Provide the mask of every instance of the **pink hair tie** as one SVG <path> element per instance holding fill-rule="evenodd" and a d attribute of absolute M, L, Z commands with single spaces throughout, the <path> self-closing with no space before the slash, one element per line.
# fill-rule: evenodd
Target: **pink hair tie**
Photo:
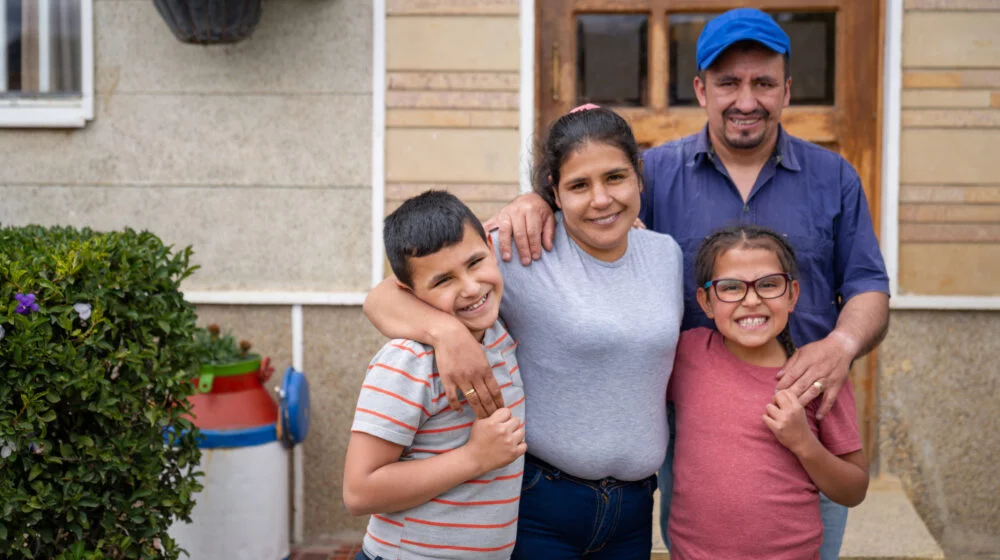
<path fill-rule="evenodd" d="M 592 103 L 586 103 L 570 110 L 569 113 L 570 114 L 582 111 L 590 110 L 595 109 L 600 109 L 600 106 Z"/>

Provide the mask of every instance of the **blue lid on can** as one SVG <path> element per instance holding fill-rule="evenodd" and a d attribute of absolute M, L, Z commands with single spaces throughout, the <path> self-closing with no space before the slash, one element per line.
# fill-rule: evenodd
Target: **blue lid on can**
<path fill-rule="evenodd" d="M 292 367 L 288 367 L 283 376 L 281 392 L 282 396 L 280 405 L 281 411 L 281 416 L 279 420 L 282 424 L 281 434 L 285 445 L 291 447 L 305 440 L 309 429 L 310 401 L 309 385 L 305 375 Z"/>

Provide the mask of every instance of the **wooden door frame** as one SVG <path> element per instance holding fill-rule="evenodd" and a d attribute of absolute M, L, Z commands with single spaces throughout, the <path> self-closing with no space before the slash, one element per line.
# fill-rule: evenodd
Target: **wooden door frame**
<path fill-rule="evenodd" d="M 848 95 L 844 59 L 851 58 L 856 43 L 848 40 L 852 29 L 863 24 L 866 18 L 875 18 L 879 37 L 875 41 L 878 50 L 876 57 L 853 57 L 856 62 L 864 65 L 864 73 L 870 76 L 875 90 L 854 107 L 855 111 L 844 118 L 867 120 L 871 140 L 869 153 L 846 137 L 847 145 L 841 144 L 841 152 L 854 155 L 846 158 L 857 163 L 856 167 L 866 194 L 876 237 L 881 237 L 882 213 L 883 107 L 885 82 L 886 0 L 857 0 L 870 9 L 853 11 L 854 18 L 848 19 L 843 12 L 838 12 L 837 29 L 837 44 L 846 47 L 838 53 L 835 70 L 836 98 Z M 574 0 L 580 10 L 606 13 L 646 11 L 649 4 L 657 18 L 667 11 L 705 13 L 731 7 L 733 0 Z M 551 96 L 554 76 L 543 76 L 548 68 L 545 58 L 551 47 L 551 38 L 542 33 L 543 28 L 552 27 L 554 22 L 543 13 L 542 4 L 554 0 L 535 0 L 534 4 L 534 113 L 533 124 L 536 138 L 546 127 L 543 96 Z M 864 401 L 857 404 L 865 411 L 859 427 L 864 437 L 866 454 L 873 469 L 877 469 L 878 433 L 878 349 L 863 358 L 862 368 L 855 368 L 856 378 L 863 386 Z M 665 93 L 668 60 L 666 56 L 652 54 L 649 73 L 653 94 L 652 99 L 654 107 L 666 98 Z M 839 6 L 841 0 L 771 0 L 768 8 L 792 10 L 828 10 Z M 705 122 L 704 112 L 700 107 L 687 110 L 677 110 L 677 118 L 660 124 L 664 126 L 690 126 L 689 119 Z M 648 39 L 649 53 L 666 52 L 668 40 L 667 34 L 651 30 Z M 795 106 L 783 110 L 783 122 L 794 121 L 797 113 Z M 832 130 L 835 123 L 825 124 Z"/>

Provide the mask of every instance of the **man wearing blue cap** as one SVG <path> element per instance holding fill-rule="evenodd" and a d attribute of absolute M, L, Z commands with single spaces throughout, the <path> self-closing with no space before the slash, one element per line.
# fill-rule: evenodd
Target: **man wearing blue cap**
<path fill-rule="evenodd" d="M 801 295 L 789 325 L 798 350 L 778 375 L 776 389 L 790 388 L 804 404 L 822 395 L 817 419 L 828 413 L 847 378 L 852 361 L 873 349 L 884 338 L 888 325 L 888 279 L 859 177 L 851 165 L 838 154 L 787 134 L 779 124 L 782 110 L 789 105 L 791 78 L 788 74 L 791 41 L 770 15 L 752 8 L 738 8 L 722 14 L 708 22 L 697 42 L 698 75 L 694 80 L 695 93 L 709 120 L 701 132 L 648 150 L 643 156 L 645 188 L 640 218 L 648 228 L 672 235 L 683 248 L 685 264 L 685 314 L 682 329 L 713 325 L 696 303 L 693 268 L 695 252 L 703 239 L 719 227 L 743 223 L 767 226 L 786 235 L 797 253 Z M 500 251 L 504 259 L 510 259 L 512 234 L 524 265 L 541 257 L 543 247 L 550 249 L 554 223 L 548 205 L 534 194 L 526 194 L 508 206 L 489 222 L 499 227 Z M 837 558 L 846 521 L 846 509 L 825 499 L 821 504 L 824 526 L 822 560 Z M 660 473 L 664 529 L 668 516 L 672 482 L 672 449 Z M 490 375 L 486 365 L 472 364 L 464 371 L 447 373 L 463 388 L 469 380 Z"/>

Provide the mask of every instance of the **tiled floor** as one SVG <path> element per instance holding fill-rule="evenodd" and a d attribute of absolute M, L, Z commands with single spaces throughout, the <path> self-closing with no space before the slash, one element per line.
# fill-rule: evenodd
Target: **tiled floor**
<path fill-rule="evenodd" d="M 304 546 L 293 546 L 290 560 L 352 560 L 361 549 L 361 543 L 346 542 L 339 541 L 328 543 Z"/>

